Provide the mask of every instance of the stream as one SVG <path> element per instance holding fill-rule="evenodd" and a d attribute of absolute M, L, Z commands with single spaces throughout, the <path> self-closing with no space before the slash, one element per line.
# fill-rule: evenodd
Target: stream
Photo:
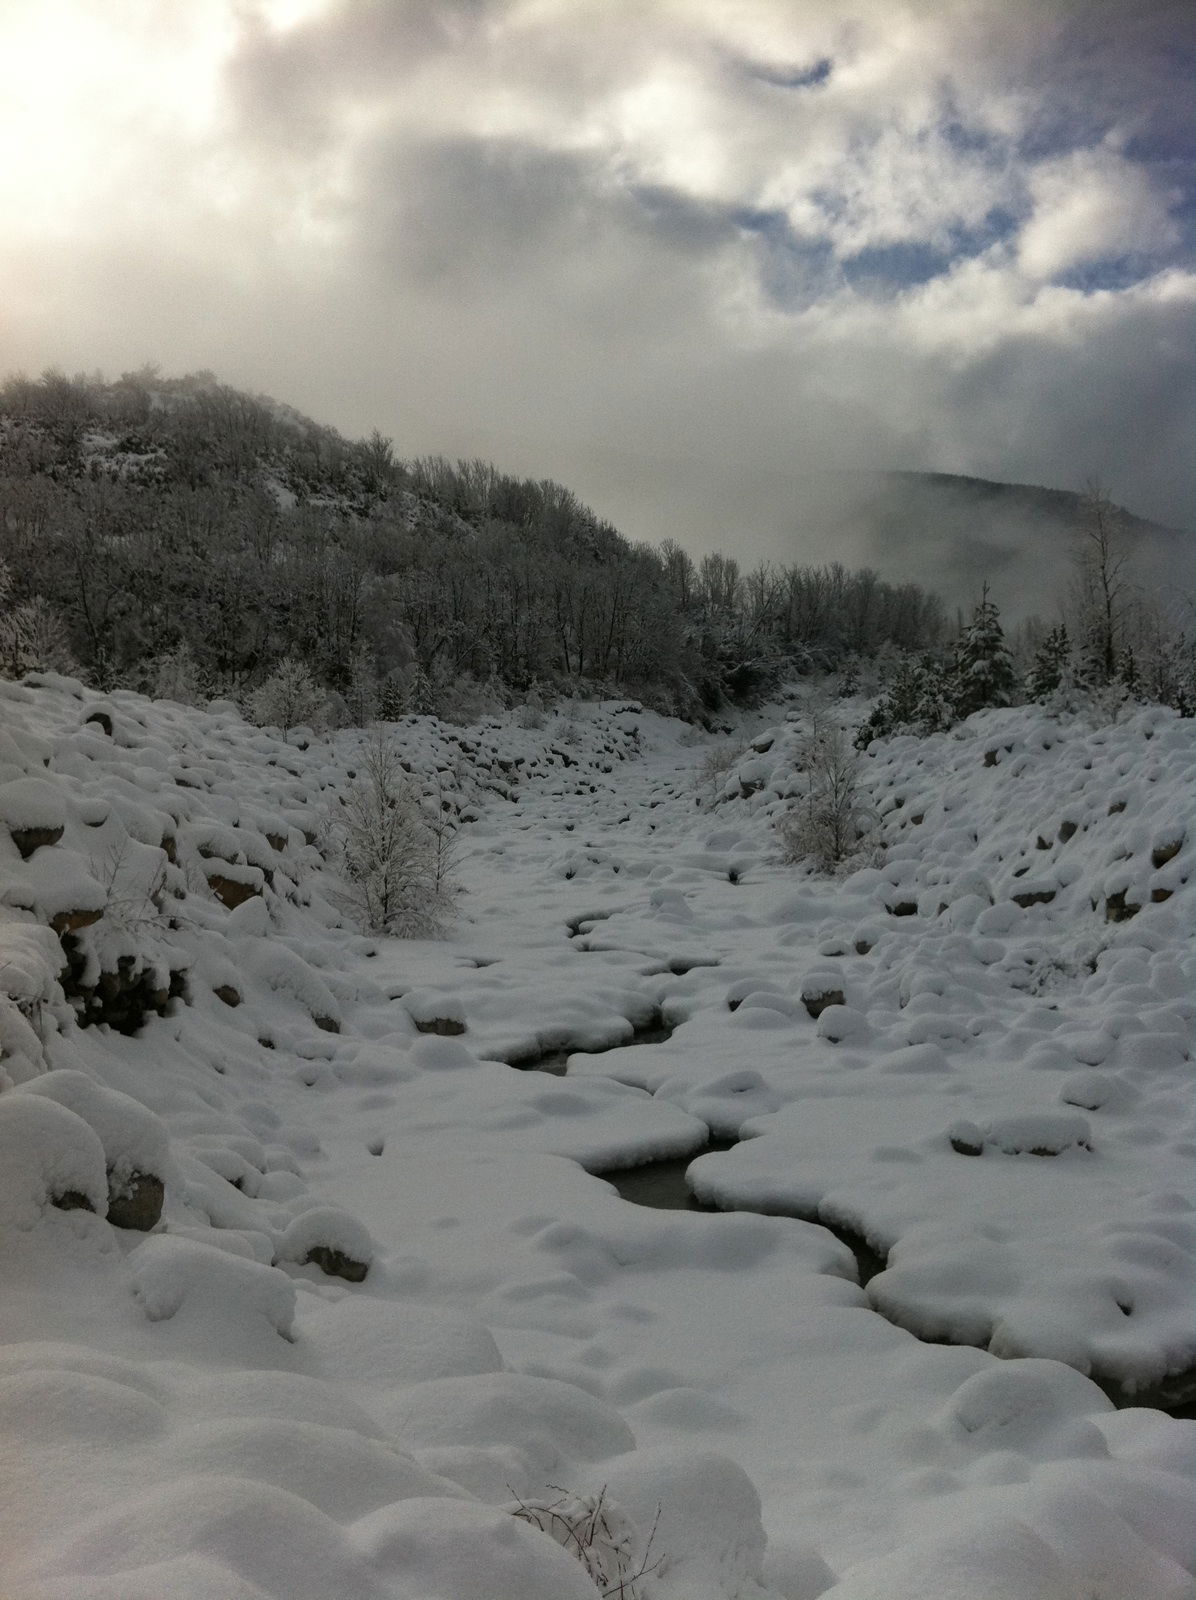
<path fill-rule="evenodd" d="M 594 1173 L 612 1185 L 623 1199 L 630 1203 L 657 1209 L 714 1212 L 721 1208 L 697 1200 L 686 1181 L 686 1170 L 699 1155 L 731 1149 L 740 1141 L 736 1138 L 712 1136 L 705 1145 L 687 1154 Z M 1114 1381 L 1093 1374 L 1093 1380 L 1118 1408 L 1151 1407 L 1175 1418 L 1196 1420 L 1196 1370 L 1188 1370 L 1147 1389 L 1129 1393 Z M 886 1257 L 875 1249 L 862 1235 L 843 1225 L 813 1214 L 796 1218 L 824 1228 L 847 1246 L 855 1259 L 858 1281 L 862 1289 L 886 1267 Z M 543 1071 L 560 1077 L 567 1074 L 570 1055 L 606 1053 L 566 1047 L 509 1063 L 521 1069 Z M 658 1011 L 648 1023 L 634 1031 L 632 1038 L 606 1048 L 658 1044 L 669 1038 L 674 1030 Z M 951 1343 L 945 1340 L 922 1340 L 926 1343 Z"/>

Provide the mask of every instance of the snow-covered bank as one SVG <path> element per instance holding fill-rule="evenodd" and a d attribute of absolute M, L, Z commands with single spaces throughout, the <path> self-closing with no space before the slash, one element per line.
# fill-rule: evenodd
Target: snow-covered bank
<path fill-rule="evenodd" d="M 0 901 L 4 1295 L 0 1302 L 5 1594 L 24 1597 L 529 1600 L 591 1595 L 618 1581 L 645 1600 L 813 1600 L 814 1595 L 1165 1600 L 1196 1594 L 1196 1426 L 1140 1409 L 1117 1410 L 1074 1366 L 1145 1384 L 1191 1364 L 1192 1278 L 1188 849 L 1192 726 L 1155 714 L 1098 734 L 1018 711 L 975 718 L 955 737 L 880 747 L 868 766 L 894 841 L 883 865 L 832 884 L 777 865 L 770 818 L 794 783 L 790 728 L 759 738 L 713 812 L 694 804 L 700 750 L 680 725 L 611 705 L 532 729 L 400 724 L 405 757 L 432 802 L 468 815 L 460 923 L 445 942 L 371 941 L 345 930 L 320 841 L 322 812 L 354 767 L 356 738 L 280 740 L 219 709 L 207 713 L 47 681 L 4 688 L 0 709 Z M 692 1166 L 694 1186 L 726 1205 L 842 1218 L 891 1252 L 888 1270 L 861 1291 L 850 1251 L 821 1226 L 789 1216 L 657 1212 L 627 1204 L 594 1172 L 701 1147 L 709 1130 L 754 1137 Z M 101 1215 L 143 1177 L 161 1181 L 165 1208 L 148 1236 Z M 573 1050 L 565 1080 L 504 1064 L 548 1050 Z M 905 1329 L 986 1343 L 1014 1359 L 922 1342 Z M 558 1542 L 562 1525 L 589 1528 L 586 1563 Z M 672 1037 L 634 1044 L 636 1030 L 661 1015 Z"/>

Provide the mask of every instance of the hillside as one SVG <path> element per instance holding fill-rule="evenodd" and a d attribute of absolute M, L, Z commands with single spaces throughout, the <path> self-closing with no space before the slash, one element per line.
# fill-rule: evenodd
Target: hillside
<path fill-rule="evenodd" d="M 300 663 L 327 701 L 332 721 L 362 726 L 377 712 L 434 711 L 467 718 L 541 693 L 634 694 L 660 709 L 694 717 L 759 698 L 785 670 L 828 669 L 848 658 L 932 645 L 942 633 L 941 605 L 911 581 L 893 586 L 837 566 L 749 574 L 730 556 L 710 555 L 696 563 L 677 543 L 657 549 L 631 543 L 558 483 L 513 478 L 484 461 L 403 460 L 380 435 L 354 443 L 266 397 L 242 394 L 205 373 L 169 380 L 149 369 L 114 381 L 54 374 L 0 386 L 0 557 L 25 620 L 0 650 L 12 676 L 28 669 L 77 671 L 98 687 L 146 690 L 198 703 L 222 695 L 246 706 L 283 663 Z"/>
<path fill-rule="evenodd" d="M 813 522 L 825 531 L 850 564 L 874 566 L 888 581 L 918 580 L 933 571 L 936 589 L 950 608 L 969 611 L 986 581 L 1009 622 L 1035 615 L 1050 619 L 1066 605 L 1073 576 L 1075 545 L 1088 521 L 1084 493 L 942 473 L 815 474 L 795 488 L 795 500 L 808 508 L 797 532 L 803 538 Z M 1129 559 L 1129 577 L 1142 597 L 1196 595 L 1196 535 L 1142 519 L 1123 507 L 1114 507 L 1119 540 Z"/>
<path fill-rule="evenodd" d="M 1196 1239 L 1190 1222 L 1193 723 L 1154 707 L 1107 727 L 1030 708 L 977 714 L 948 735 L 874 743 L 861 768 L 884 851 L 838 879 L 779 863 L 775 821 L 801 803 L 805 691 L 745 727 L 743 749 L 622 701 L 574 708 L 531 728 L 501 716 L 467 730 L 412 716 L 391 730 L 426 815 L 459 819 L 460 901 L 445 940 L 366 938 L 351 925 L 328 825 L 363 762 L 362 734 L 263 731 L 219 703 L 205 711 L 39 675 L 0 687 L 0 1070 L 1 1403 L 6 1529 L 0 1585 L 15 1600 L 428 1600 L 581 1600 L 618 1587 L 635 1600 L 924 1600 L 927 1594 L 1178 1600 L 1196 1574 L 1196 1426 L 1148 1408 L 1190 1406 L 1196 1362 Z M 685 1209 L 678 1159 L 694 1194 L 727 1210 Z"/>

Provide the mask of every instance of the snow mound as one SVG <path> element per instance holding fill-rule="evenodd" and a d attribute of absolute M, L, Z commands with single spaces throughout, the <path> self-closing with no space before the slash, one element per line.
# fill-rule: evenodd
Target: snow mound
<path fill-rule="evenodd" d="M 26 1094 L 14 1093 L 0 1097 L 0 1230 L 31 1230 L 45 1218 L 48 1208 L 86 1209 L 105 1216 L 108 1202 L 108 1183 L 102 1142 L 85 1120 L 52 1100 Z"/>

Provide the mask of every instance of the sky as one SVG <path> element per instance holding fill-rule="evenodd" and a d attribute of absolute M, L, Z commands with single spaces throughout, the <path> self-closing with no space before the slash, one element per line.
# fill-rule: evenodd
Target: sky
<path fill-rule="evenodd" d="M 826 557 L 816 475 L 861 469 L 937 470 L 1076 489 L 1094 477 L 1136 513 L 1196 530 L 1196 8 L 1189 0 L 186 0 L 2 0 L 0 17 L 0 371 L 213 370 L 223 381 L 281 399 L 355 437 L 379 428 L 403 455 L 485 456 L 512 473 L 560 479 L 630 537 L 788 560 Z"/>

